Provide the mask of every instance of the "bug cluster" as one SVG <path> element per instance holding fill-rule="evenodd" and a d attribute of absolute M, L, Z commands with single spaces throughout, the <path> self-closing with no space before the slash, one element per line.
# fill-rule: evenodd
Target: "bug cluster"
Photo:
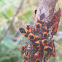
<path fill-rule="evenodd" d="M 23 35 L 29 39 L 32 44 L 32 45 L 34 49 L 35 51 L 36 49 L 35 55 L 34 53 L 34 58 L 35 62 L 42 62 L 43 59 L 44 61 L 45 62 L 46 62 L 46 60 L 52 56 L 55 57 L 55 46 L 53 36 L 57 34 L 58 26 L 58 25 L 60 21 L 61 11 L 59 7 L 59 10 L 55 13 L 54 14 L 52 19 L 50 20 L 52 21 L 46 22 L 45 21 L 46 18 L 44 13 L 42 14 L 41 15 L 37 20 L 37 22 L 34 27 L 32 27 L 29 25 L 28 24 L 26 28 L 19 28 L 20 31 L 22 35 Z M 26 46 L 22 46 L 21 50 L 21 54 L 24 54 L 25 52 L 24 62 L 30 62 L 28 61 L 29 59 L 30 51 L 27 50 L 27 46 L 25 45 Z M 42 58 L 40 58 L 41 55 Z"/>

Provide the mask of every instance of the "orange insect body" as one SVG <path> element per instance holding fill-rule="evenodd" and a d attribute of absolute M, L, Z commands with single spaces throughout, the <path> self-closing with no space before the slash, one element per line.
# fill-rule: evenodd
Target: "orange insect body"
<path fill-rule="evenodd" d="M 52 50 L 51 56 L 55 57 L 55 53 L 56 55 L 55 51 L 55 47 L 54 40 L 52 40 L 52 44 L 53 52 Z"/>
<path fill-rule="evenodd" d="M 42 42 L 43 47 L 44 46 L 47 45 L 48 39 L 43 39 Z"/>
<path fill-rule="evenodd" d="M 36 40 L 35 39 L 35 36 L 31 33 L 28 35 L 28 39 L 32 41 Z"/>
<path fill-rule="evenodd" d="M 48 37 L 48 33 L 47 32 L 43 32 L 43 38 L 47 38 Z"/>
<path fill-rule="evenodd" d="M 31 26 L 29 25 L 27 25 L 27 29 L 30 33 L 31 31 Z"/>
<path fill-rule="evenodd" d="M 50 29 L 51 29 L 51 25 L 49 24 L 47 24 L 44 29 L 45 29 L 45 32 L 49 33 Z"/>
<path fill-rule="evenodd" d="M 47 30 L 50 30 L 50 27 L 49 26 L 45 26 L 46 31 Z"/>
<path fill-rule="evenodd" d="M 22 28 L 19 29 L 22 34 L 23 35 L 27 37 L 26 34 L 29 33 L 27 34 L 31 33 L 27 31 L 29 30 Z"/>
<path fill-rule="evenodd" d="M 40 23 L 36 23 L 36 27 L 37 29 L 41 29 L 41 25 L 42 26 Z"/>
<path fill-rule="evenodd" d="M 57 13 L 55 13 L 53 17 L 52 23 L 58 22 L 57 21 Z"/>
<path fill-rule="evenodd" d="M 50 43 L 51 48 L 52 46 L 52 51 L 48 53 L 47 54 L 46 61 L 49 57 L 50 59 L 50 55 L 51 56 L 55 57 L 55 48 L 54 41 L 53 39 Z"/>
<path fill-rule="evenodd" d="M 38 51 L 34 54 L 34 58 L 35 60 L 38 56 L 39 58 L 39 51 Z"/>
<path fill-rule="evenodd" d="M 41 15 L 38 19 L 36 25 L 35 25 L 37 29 L 41 29 L 41 27 L 44 23 L 45 14 L 44 13 L 42 14 Z"/>
<path fill-rule="evenodd" d="M 44 52 L 48 52 L 46 53 L 51 52 L 52 52 L 52 48 L 49 46 L 44 46 Z"/>
<path fill-rule="evenodd" d="M 38 51 L 43 50 L 44 46 L 47 44 L 48 40 L 46 39 L 42 40 L 39 40 L 33 43 L 33 45 Z"/>
<path fill-rule="evenodd" d="M 30 53 L 29 51 L 26 51 L 24 58 L 24 62 L 28 62 L 29 57 Z"/>
<path fill-rule="evenodd" d="M 22 55 L 26 52 L 27 46 L 25 46 L 23 45 L 21 49 L 21 55 Z"/>
<path fill-rule="evenodd" d="M 34 47 L 39 51 L 41 48 L 40 44 L 41 40 L 39 43 L 39 40 L 34 43 L 33 44 Z"/>
<path fill-rule="evenodd" d="M 34 41 L 35 39 L 35 38 L 34 34 L 33 34 L 26 29 L 22 28 L 19 29 L 22 34 L 23 35 L 29 39 L 29 40 Z"/>
<path fill-rule="evenodd" d="M 54 28 L 58 29 L 58 22 L 57 22 L 53 24 L 53 28 L 56 27 Z"/>

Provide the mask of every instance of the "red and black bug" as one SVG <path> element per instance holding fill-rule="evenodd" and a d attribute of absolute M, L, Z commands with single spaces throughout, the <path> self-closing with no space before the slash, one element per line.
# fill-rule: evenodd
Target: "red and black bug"
<path fill-rule="evenodd" d="M 49 57 L 50 59 L 51 54 L 53 50 L 52 47 L 48 46 L 44 46 L 44 54 L 46 51 L 46 54 L 44 58 L 45 58 L 46 61 Z"/>
<path fill-rule="evenodd" d="M 61 13 L 61 9 L 59 7 L 59 9 L 53 16 L 52 23 L 54 24 L 56 22 L 60 22 Z"/>
<path fill-rule="evenodd" d="M 22 55 L 26 52 L 27 46 L 25 46 L 23 45 L 21 49 L 21 55 Z"/>
<path fill-rule="evenodd" d="M 57 21 L 59 24 L 61 15 L 61 10 L 60 7 L 57 13 Z"/>
<path fill-rule="evenodd" d="M 31 28 L 32 29 L 30 25 L 27 25 L 27 29 L 30 33 L 31 32 Z"/>
<path fill-rule="evenodd" d="M 39 57 L 39 53 L 41 52 L 37 51 L 34 55 L 34 59 L 37 59 Z"/>
<path fill-rule="evenodd" d="M 42 39 L 44 40 L 39 40 L 33 43 L 33 45 L 37 50 L 38 51 L 43 50 L 44 46 L 47 44 L 48 40 L 46 39 Z"/>
<path fill-rule="evenodd" d="M 33 34 L 26 29 L 22 28 L 19 29 L 22 34 L 23 35 L 29 39 L 29 40 L 34 41 L 35 39 L 35 38 L 34 34 Z"/>
<path fill-rule="evenodd" d="M 26 51 L 24 58 L 24 62 L 28 62 L 30 53 L 29 51 Z"/>
<path fill-rule="evenodd" d="M 40 29 L 41 27 L 44 23 L 45 18 L 45 14 L 44 13 L 42 14 L 41 15 L 37 20 L 37 21 L 36 25 L 35 25 L 37 29 Z"/>
<path fill-rule="evenodd" d="M 52 40 L 52 42 L 51 40 L 49 44 L 52 49 L 52 51 L 51 52 L 47 52 L 47 54 L 45 56 L 46 61 L 48 59 L 52 56 L 55 57 L 55 47 L 54 40 Z"/>
<path fill-rule="evenodd" d="M 43 32 L 43 38 L 47 38 L 48 37 L 48 33 L 47 32 Z"/>
<path fill-rule="evenodd" d="M 46 53 L 52 52 L 52 47 L 48 46 L 44 46 L 44 52 L 48 52 Z"/>
<path fill-rule="evenodd" d="M 46 31 L 48 34 L 51 28 L 51 24 L 46 24 L 44 29 L 45 33 Z"/>
<path fill-rule="evenodd" d="M 51 45 L 53 49 L 52 54 L 51 52 L 51 56 L 55 57 L 56 53 L 55 51 L 55 47 L 54 40 L 52 40 Z"/>
<path fill-rule="evenodd" d="M 52 33 L 52 35 L 56 35 L 57 34 L 58 26 L 58 22 L 57 22 L 53 24 L 52 29 L 51 35 Z"/>

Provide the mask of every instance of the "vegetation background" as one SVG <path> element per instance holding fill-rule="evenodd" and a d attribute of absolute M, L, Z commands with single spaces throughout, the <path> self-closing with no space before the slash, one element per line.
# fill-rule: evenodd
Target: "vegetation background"
<path fill-rule="evenodd" d="M 40 0 L 23 0 L 23 5 L 21 9 L 20 10 L 20 11 L 15 18 L 15 19 L 12 23 L 12 25 L 11 23 L 12 19 L 14 18 L 14 15 L 16 12 L 21 3 L 22 0 L 0 0 L 0 62 L 23 62 L 23 56 L 21 56 L 21 54 L 20 49 L 22 45 L 26 44 L 27 41 L 29 45 L 29 40 L 28 39 L 23 37 L 24 36 L 20 34 L 19 29 L 21 27 L 25 28 L 27 24 L 31 24 L 29 25 L 33 26 L 33 23 L 35 19 L 35 15 L 34 12 L 38 7 L 38 1 Z M 59 25 L 58 32 L 56 36 L 54 36 L 56 48 L 56 57 L 55 58 L 51 57 L 48 61 L 49 62 L 62 62 L 62 17 L 61 15 L 61 20 Z M 59 0 L 56 6 L 55 12 L 56 11 L 57 11 L 60 6 L 61 10 L 62 12 L 62 0 Z M 9 28 L 9 29 L 7 31 L 8 26 Z M 11 24 L 11 26 L 9 27 L 10 24 Z M 5 32 L 5 36 L 4 34 Z"/>

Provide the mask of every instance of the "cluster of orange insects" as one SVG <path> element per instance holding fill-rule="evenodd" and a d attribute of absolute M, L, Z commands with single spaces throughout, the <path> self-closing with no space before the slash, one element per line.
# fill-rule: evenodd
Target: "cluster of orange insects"
<path fill-rule="evenodd" d="M 29 39 L 32 43 L 33 47 L 37 50 L 36 51 L 34 55 L 35 62 L 42 62 L 42 59 L 39 58 L 40 55 L 45 54 L 43 55 L 44 61 L 45 62 L 46 62 L 46 60 L 52 56 L 55 57 L 55 48 L 54 39 L 53 38 L 49 39 L 50 34 L 52 35 L 50 36 L 56 35 L 58 29 L 58 25 L 60 21 L 61 11 L 59 7 L 59 9 L 56 13 L 55 12 L 51 21 L 46 23 L 45 20 L 45 14 L 44 13 L 42 14 L 41 15 L 37 20 L 37 23 L 35 24 L 35 28 L 30 26 L 31 25 L 27 25 L 27 28 L 23 29 L 25 28 L 21 28 L 19 29 L 22 34 L 23 35 Z M 25 45 L 26 46 L 23 45 L 21 49 L 21 54 L 23 55 L 25 52 L 24 62 L 28 62 L 29 57 L 30 53 L 30 51 L 27 51 L 27 46 Z M 40 36 L 40 37 L 39 38 L 39 36 Z"/>

